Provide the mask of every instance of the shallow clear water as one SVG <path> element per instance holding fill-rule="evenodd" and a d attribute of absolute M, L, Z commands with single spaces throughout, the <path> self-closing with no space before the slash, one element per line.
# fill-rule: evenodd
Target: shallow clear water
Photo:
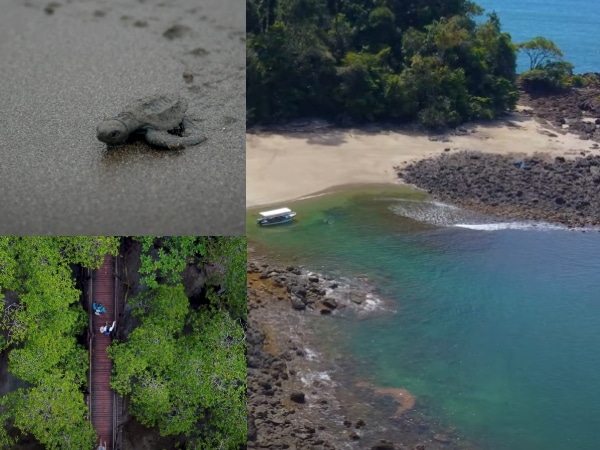
<path fill-rule="evenodd" d="M 329 334 L 340 338 L 340 351 L 350 351 L 357 362 L 357 370 L 372 378 L 377 384 L 408 389 L 418 397 L 420 406 L 435 420 L 457 427 L 458 433 L 488 449 L 595 449 L 600 438 L 600 350 L 600 232 L 582 233 L 542 226 L 485 225 L 486 230 L 440 225 L 444 211 L 430 215 L 438 226 L 428 225 L 397 215 L 397 210 L 410 215 L 410 208 L 389 196 L 369 195 L 305 208 L 294 225 L 252 231 L 252 238 L 286 259 L 305 264 L 307 268 L 339 276 L 364 276 L 377 286 L 379 297 L 394 303 L 398 313 L 358 320 L 339 319 L 330 321 L 337 329 Z M 477 225 L 468 213 L 461 224 Z M 450 213 L 448 224 L 462 222 Z"/>
<path fill-rule="evenodd" d="M 565 60 L 574 64 L 576 73 L 600 72 L 600 62 L 597 57 L 597 29 L 600 18 L 600 2 L 584 0 L 477 0 L 476 3 L 485 8 L 486 12 L 496 11 L 500 18 L 503 30 L 510 33 L 514 42 L 522 42 L 540 35 L 552 40 L 563 50 Z M 518 71 L 529 70 L 529 60 L 525 57 L 520 57 Z"/>

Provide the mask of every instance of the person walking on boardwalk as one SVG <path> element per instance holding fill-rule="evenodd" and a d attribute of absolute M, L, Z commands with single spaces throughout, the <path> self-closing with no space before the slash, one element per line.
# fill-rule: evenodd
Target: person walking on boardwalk
<path fill-rule="evenodd" d="M 103 445 L 101 437 L 100 440 L 99 444 L 97 448 L 97 450 L 106 450 L 106 441 L 104 441 L 104 445 Z"/>
<path fill-rule="evenodd" d="M 110 336 L 115 327 L 116 323 L 114 320 L 110 328 L 108 326 L 108 322 L 103 326 L 100 327 L 100 332 L 109 336 Z"/>
<path fill-rule="evenodd" d="M 106 310 L 103 304 L 99 303 L 98 304 L 94 303 L 93 303 L 92 307 L 96 315 L 100 315 L 106 313 Z"/>

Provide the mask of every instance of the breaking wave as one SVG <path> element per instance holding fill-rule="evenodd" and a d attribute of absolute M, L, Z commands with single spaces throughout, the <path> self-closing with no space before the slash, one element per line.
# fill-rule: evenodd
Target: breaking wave
<path fill-rule="evenodd" d="M 395 214 L 423 223 L 441 227 L 453 226 L 457 224 L 470 223 L 493 223 L 493 219 L 479 213 L 465 210 L 455 206 L 436 201 L 398 200 L 389 207 Z"/>
<path fill-rule="evenodd" d="M 423 223 L 439 227 L 454 227 L 482 231 L 517 230 L 537 230 L 542 231 L 573 230 L 565 225 L 531 221 L 508 221 L 464 209 L 437 201 L 399 200 L 389 207 L 395 214 Z M 585 229 L 589 231 L 600 231 L 600 227 L 593 227 Z"/>
<path fill-rule="evenodd" d="M 454 224 L 455 227 L 465 228 L 473 230 L 486 231 L 509 230 L 538 230 L 542 231 L 557 230 L 568 230 L 568 227 L 560 225 L 550 224 L 541 222 L 500 222 L 496 223 L 478 223 L 474 224 L 462 223 Z"/>

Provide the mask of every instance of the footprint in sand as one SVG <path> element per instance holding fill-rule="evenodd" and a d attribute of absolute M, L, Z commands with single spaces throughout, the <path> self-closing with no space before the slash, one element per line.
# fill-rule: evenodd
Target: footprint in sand
<path fill-rule="evenodd" d="M 191 33 L 191 28 L 187 26 L 183 25 L 174 25 L 166 30 L 163 34 L 164 37 L 170 40 L 178 39 L 185 37 Z"/>
<path fill-rule="evenodd" d="M 210 52 L 207 50 L 203 48 L 199 47 L 189 52 L 189 54 L 200 57 L 208 55 Z"/>
<path fill-rule="evenodd" d="M 50 2 L 44 9 L 45 13 L 49 15 L 52 15 L 58 7 L 63 6 L 59 3 L 55 2 Z"/>

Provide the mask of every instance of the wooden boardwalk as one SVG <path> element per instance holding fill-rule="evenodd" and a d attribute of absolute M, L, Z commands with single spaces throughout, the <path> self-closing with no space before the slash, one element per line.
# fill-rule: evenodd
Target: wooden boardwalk
<path fill-rule="evenodd" d="M 112 361 L 107 357 L 106 348 L 111 344 L 111 337 L 100 332 L 100 327 L 108 323 L 109 327 L 115 319 L 117 323 L 113 335 L 119 325 L 118 318 L 120 311 L 118 293 L 116 258 L 107 254 L 100 269 L 93 271 L 90 282 L 88 296 L 90 320 L 90 357 L 89 380 L 90 410 L 91 420 L 99 439 L 106 442 L 107 450 L 115 450 L 117 423 L 117 397 L 110 387 L 110 380 L 112 369 Z M 106 309 L 106 314 L 95 315 L 92 309 L 92 302 L 103 304 Z"/>

